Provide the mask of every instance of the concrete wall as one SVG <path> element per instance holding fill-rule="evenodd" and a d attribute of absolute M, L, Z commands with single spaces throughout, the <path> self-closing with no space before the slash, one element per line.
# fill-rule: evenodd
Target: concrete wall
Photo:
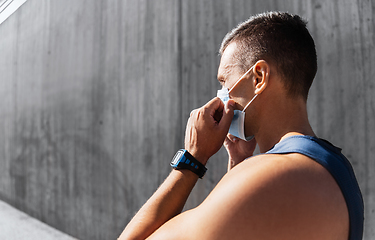
<path fill-rule="evenodd" d="M 77 239 L 72 237 L 55 229 L 48 225 L 34 218 L 33 218 L 21 211 L 16 209 L 8 204 L 0 201 L 0 239 L 23 240 L 39 240 L 43 239 L 50 240 L 75 240 Z"/>
<path fill-rule="evenodd" d="M 309 20 L 309 27 L 315 39 L 318 53 L 319 71 L 309 97 L 309 113 L 312 124 L 317 134 L 341 147 L 352 163 L 364 195 L 366 211 L 365 239 L 375 239 L 375 115 L 374 78 L 375 73 L 374 30 L 374 1 L 329 0 L 289 1 L 266 0 L 256 1 L 235 0 L 185 1 L 166 0 L 64 1 L 30 0 L 0 26 L 0 198 L 33 216 L 79 239 L 115 239 L 133 215 L 169 173 L 169 162 L 176 150 L 183 146 L 184 127 L 191 110 L 202 105 L 214 96 L 219 85 L 215 79 L 219 60 L 217 54 L 219 45 L 226 32 L 253 14 L 268 10 L 281 10 L 299 14 Z M 226 153 L 221 149 L 209 164 L 207 176 L 199 182 L 187 204 L 187 208 L 196 206 L 212 189 L 226 170 Z"/>

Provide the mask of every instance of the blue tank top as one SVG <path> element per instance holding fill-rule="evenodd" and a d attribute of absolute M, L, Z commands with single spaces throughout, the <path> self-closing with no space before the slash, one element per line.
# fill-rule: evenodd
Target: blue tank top
<path fill-rule="evenodd" d="M 265 154 L 278 154 L 299 153 L 311 158 L 327 169 L 336 181 L 342 192 L 345 199 L 349 214 L 350 227 L 349 240 L 361 240 L 363 235 L 364 211 L 364 206 L 361 192 L 351 165 L 344 155 L 341 153 L 341 149 L 334 146 L 326 140 L 315 138 L 317 137 L 296 135 L 287 138 L 278 143 L 270 150 Z"/>

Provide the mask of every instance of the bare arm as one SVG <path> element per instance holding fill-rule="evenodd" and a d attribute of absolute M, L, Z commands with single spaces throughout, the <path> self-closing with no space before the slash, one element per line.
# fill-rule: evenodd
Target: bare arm
<path fill-rule="evenodd" d="M 197 175 L 187 170 L 180 170 L 182 171 L 173 170 L 164 182 L 160 187 L 145 204 L 126 227 L 119 239 L 145 239 L 168 220 L 179 214 L 182 210 L 186 201 L 198 178 Z"/>
<path fill-rule="evenodd" d="M 124 230 L 119 239 L 123 240 L 128 239 L 145 239 L 169 220 L 176 216 L 181 212 L 186 201 L 198 178 L 198 176 L 188 170 L 173 170 L 165 181 L 134 217 Z M 229 101 L 227 106 L 225 107 L 219 98 L 215 98 L 201 108 L 193 111 L 188 121 L 185 137 L 185 149 L 199 161 L 205 165 L 210 157 L 218 151 L 222 145 L 229 128 L 230 123 L 233 116 L 233 102 Z"/>

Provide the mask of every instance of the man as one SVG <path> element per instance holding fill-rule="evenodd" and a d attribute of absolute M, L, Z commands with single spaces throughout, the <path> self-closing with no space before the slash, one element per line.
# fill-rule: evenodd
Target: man
<path fill-rule="evenodd" d="M 175 168 L 160 187 L 135 216 L 125 229 L 119 239 L 318 239 L 361 239 L 363 228 L 363 200 L 349 162 L 341 155 L 340 150 L 329 143 L 316 137 L 308 121 L 306 105 L 308 92 L 317 70 L 316 55 L 314 42 L 306 27 L 306 23 L 298 16 L 285 13 L 272 12 L 259 15 L 251 18 L 234 29 L 224 38 L 221 48 L 221 60 L 218 72 L 218 79 L 223 87 L 218 96 L 199 109 L 192 111 L 186 128 L 185 149 L 176 155 L 172 164 Z M 194 209 L 181 213 L 183 206 L 196 182 L 205 172 L 205 165 L 211 156 L 217 152 L 223 143 L 229 155 L 228 172 L 204 201 Z M 257 143 L 262 154 L 251 157 Z"/>

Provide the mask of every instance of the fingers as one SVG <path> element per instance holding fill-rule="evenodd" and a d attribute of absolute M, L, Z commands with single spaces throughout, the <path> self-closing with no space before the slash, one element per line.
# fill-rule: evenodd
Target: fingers
<path fill-rule="evenodd" d="M 223 110 L 224 105 L 222 101 L 221 102 L 220 98 L 216 97 L 212 99 L 207 103 L 206 103 L 204 107 L 208 107 L 207 108 L 216 110 L 220 108 L 222 108 Z"/>
<path fill-rule="evenodd" d="M 190 112 L 190 116 L 188 120 L 188 126 L 195 125 L 200 126 L 200 128 L 205 129 L 206 132 L 212 130 L 218 131 L 217 133 L 221 135 L 223 142 L 225 137 L 228 132 L 233 116 L 234 112 L 234 107 L 235 103 L 233 100 L 229 100 L 225 106 L 220 99 L 216 97 L 212 99 L 205 105 L 199 109 L 195 109 Z"/>
<path fill-rule="evenodd" d="M 230 99 L 226 104 L 224 108 L 223 115 L 219 123 L 219 126 L 228 130 L 229 130 L 229 127 L 233 118 L 234 112 L 234 106 L 235 102 L 234 101 Z"/>
<path fill-rule="evenodd" d="M 227 137 L 231 142 L 238 142 L 238 138 L 232 135 L 233 134 L 228 134 Z"/>
<path fill-rule="evenodd" d="M 232 147 L 239 145 L 242 140 L 236 137 L 231 134 L 228 133 L 225 139 L 223 145 L 224 143 L 224 147 L 228 150 L 230 150 L 234 148 Z"/>
<path fill-rule="evenodd" d="M 229 137 L 228 139 L 228 136 L 226 136 L 223 144 L 224 144 L 225 147 L 230 146 L 228 145 L 232 144 L 232 142 Z"/>
<path fill-rule="evenodd" d="M 215 119 L 218 123 L 220 120 L 224 109 L 224 105 L 222 102 L 219 98 L 216 97 L 210 100 L 210 101 L 200 108 L 192 110 L 190 113 L 190 118 L 195 118 L 200 116 L 209 117 Z"/>
<path fill-rule="evenodd" d="M 191 111 L 190 115 L 190 119 L 198 119 L 202 117 L 205 121 L 210 122 L 216 126 L 218 130 L 224 134 L 228 132 L 234 113 L 234 109 L 235 103 L 233 100 L 229 100 L 225 106 L 219 98 L 215 97 L 202 107 L 198 109 Z"/>

